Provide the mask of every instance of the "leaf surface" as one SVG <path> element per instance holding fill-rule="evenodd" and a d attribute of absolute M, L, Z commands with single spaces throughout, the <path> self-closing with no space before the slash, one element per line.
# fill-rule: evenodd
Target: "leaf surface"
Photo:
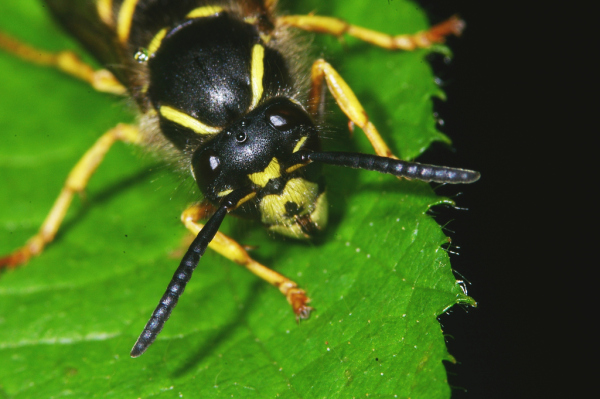
<path fill-rule="evenodd" d="M 130 359 L 129 351 L 167 285 L 189 238 L 179 220 L 180 211 L 199 198 L 191 180 L 173 173 L 159 161 L 118 143 L 91 181 L 85 196 L 75 200 L 55 242 L 25 267 L 3 272 L 0 278 L 0 385 L 5 397 L 30 398 L 65 396 L 84 397 L 296 397 L 301 398 L 396 397 L 450 397 L 443 360 L 450 360 L 437 317 L 455 303 L 471 303 L 454 279 L 446 252 L 440 246 L 448 241 L 435 221 L 426 212 L 433 205 L 450 202 L 435 195 L 429 185 L 366 172 L 325 167 L 331 214 L 328 230 L 315 242 L 301 242 L 269 236 L 259 225 L 228 218 L 222 230 L 247 245 L 255 246 L 253 257 L 295 280 L 309 293 L 315 310 L 311 318 L 298 325 L 282 294 L 238 266 L 208 251 L 166 327 L 150 350 L 139 359 Z M 71 167 L 101 134 L 119 122 L 133 122 L 136 116 L 123 100 L 99 93 L 74 79 L 0 53 L 0 125 L 3 129 L 0 148 L 0 253 L 6 253 L 25 242 L 40 226 Z M 333 37 L 317 37 L 309 61 L 324 56 L 350 84 L 393 151 L 406 160 L 418 156 L 435 140 L 448 140 L 435 129 L 431 97 L 442 95 L 424 58 L 427 52 L 388 52 L 346 37 L 345 44 Z M 315 1 L 281 2 L 285 11 L 336 16 L 370 28 L 393 33 L 415 32 L 428 26 L 423 12 L 411 2 Z M 25 0 L 1 5 L 0 29 L 46 50 L 78 49 L 76 42 L 59 31 L 36 1 Z M 324 142 L 326 149 L 373 152 L 359 128 L 350 136 L 343 117 L 332 100 Z"/>

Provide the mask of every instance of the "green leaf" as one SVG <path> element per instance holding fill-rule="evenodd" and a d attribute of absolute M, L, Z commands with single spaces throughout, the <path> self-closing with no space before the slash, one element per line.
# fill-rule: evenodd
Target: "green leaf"
<path fill-rule="evenodd" d="M 437 316 L 456 303 L 473 304 L 454 279 L 446 252 L 440 246 L 448 240 L 427 212 L 430 207 L 450 201 L 436 196 L 428 184 L 404 181 L 374 173 L 325 167 L 332 215 L 328 229 L 317 241 L 305 243 L 268 236 L 262 227 L 240 220 L 227 220 L 222 230 L 247 245 L 256 246 L 252 256 L 297 281 L 309 294 L 316 309 L 310 319 L 296 325 L 292 311 L 278 291 L 238 266 L 209 251 L 202 260 L 176 310 L 154 345 L 139 359 L 130 359 L 129 351 L 169 281 L 189 238 L 179 220 L 180 211 L 199 197 L 192 181 L 174 173 L 150 156 L 117 143 L 91 181 L 84 199 L 76 198 L 54 243 L 24 267 L 3 272 L 0 278 L 0 384 L 4 397 L 35 398 L 69 395 L 76 397 L 300 397 L 304 398 L 395 397 L 450 397 L 443 360 L 450 360 Z M 0 253 L 8 253 L 34 234 L 51 206 L 69 170 L 100 135 L 119 122 L 135 121 L 135 113 L 123 100 L 95 92 L 86 85 L 56 71 L 35 66 L 0 52 L 0 124 L 3 128 L 0 145 Z M 442 95 L 424 58 L 427 51 L 389 52 L 346 37 L 345 44 L 332 37 L 318 37 L 307 63 L 323 55 L 350 84 L 393 151 L 408 160 L 421 154 L 433 140 L 448 140 L 435 129 L 431 97 Z M 357 0 L 324 1 L 281 2 L 281 9 L 296 13 L 318 12 L 391 33 L 414 32 L 427 27 L 426 15 L 414 4 L 403 0 L 368 2 Z M 35 0 L 2 3 L 0 29 L 43 49 L 79 49 L 74 40 L 62 34 Z M 325 148 L 373 152 L 359 128 L 350 137 L 343 117 L 331 100 Z"/>

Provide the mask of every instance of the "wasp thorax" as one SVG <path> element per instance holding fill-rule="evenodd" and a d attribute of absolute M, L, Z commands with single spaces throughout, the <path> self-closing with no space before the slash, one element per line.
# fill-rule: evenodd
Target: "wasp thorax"
<path fill-rule="evenodd" d="M 292 165 L 287 164 L 291 154 L 301 149 L 319 151 L 317 134 L 313 123 L 307 112 L 299 105 L 285 98 L 276 98 L 260 106 L 227 127 L 207 144 L 196 151 L 192 160 L 193 172 L 199 187 L 208 199 L 215 202 L 233 190 L 253 184 L 258 189 L 265 186 L 270 182 L 285 177 L 285 169 Z"/>

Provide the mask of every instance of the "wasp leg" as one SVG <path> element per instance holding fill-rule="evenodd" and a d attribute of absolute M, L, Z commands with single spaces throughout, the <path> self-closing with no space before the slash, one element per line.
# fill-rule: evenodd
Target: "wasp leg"
<path fill-rule="evenodd" d="M 71 51 L 62 51 L 55 53 L 49 52 L 34 48 L 0 32 L 0 48 L 17 56 L 25 60 L 39 65 L 53 67 L 65 73 L 90 84 L 95 90 L 114 94 L 123 95 L 127 92 L 126 88 L 122 85 L 117 80 L 111 72 L 105 69 L 95 70 L 89 65 L 82 61 L 76 54 Z"/>
<path fill-rule="evenodd" d="M 313 63 L 311 75 L 312 81 L 309 103 L 310 110 L 313 115 L 319 114 L 319 108 L 323 101 L 324 92 L 323 87 L 325 81 L 328 88 L 340 108 L 346 115 L 350 121 L 362 129 L 373 147 L 377 155 L 397 159 L 393 154 L 375 127 L 369 120 L 368 116 L 356 96 L 348 85 L 332 66 L 321 58 Z"/>
<path fill-rule="evenodd" d="M 312 32 L 331 34 L 340 37 L 346 34 L 366 42 L 386 49 L 395 50 L 413 50 L 419 48 L 428 48 L 435 43 L 443 43 L 446 36 L 453 35 L 460 35 L 465 25 L 464 21 L 455 16 L 426 30 L 418 32 L 414 34 L 390 35 L 350 24 L 342 20 L 337 18 L 313 15 L 290 15 L 277 18 L 277 25 L 290 26 Z"/>
<path fill-rule="evenodd" d="M 305 319 L 309 317 L 312 308 L 306 304 L 310 302 L 303 289 L 298 288 L 297 283 L 259 263 L 250 257 L 246 250 L 237 242 L 223 233 L 217 232 L 215 236 L 208 246 L 210 248 L 226 258 L 244 267 L 257 276 L 278 288 L 292 307 L 297 319 Z M 181 218 L 187 229 L 196 236 L 204 226 L 196 222 L 208 216 L 214 208 L 209 204 L 195 204 L 183 212 Z"/>
<path fill-rule="evenodd" d="M 141 141 L 139 133 L 136 127 L 124 124 L 120 124 L 100 137 L 78 162 L 69 174 L 65 183 L 58 197 L 39 230 L 37 234 L 30 238 L 25 245 L 6 256 L 0 258 L 0 267 L 14 267 L 27 262 L 32 257 L 40 254 L 46 245 L 52 241 L 66 214 L 74 195 L 83 191 L 89 180 L 103 160 L 106 153 L 116 141 L 120 141 L 137 144 Z"/>

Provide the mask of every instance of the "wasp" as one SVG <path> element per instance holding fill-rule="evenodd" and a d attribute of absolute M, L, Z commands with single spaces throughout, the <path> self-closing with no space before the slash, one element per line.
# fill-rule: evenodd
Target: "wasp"
<path fill-rule="evenodd" d="M 31 62 L 56 68 L 88 83 L 96 90 L 131 97 L 140 114 L 138 125 L 120 124 L 102 135 L 73 168 L 51 210 L 37 233 L 25 245 L 0 259 L 0 267 L 11 267 L 25 263 L 53 240 L 75 195 L 83 190 L 113 144 L 119 141 L 154 148 L 192 176 L 203 196 L 202 201 L 185 210 L 182 215 L 183 224 L 196 235 L 131 352 L 131 357 L 139 357 L 152 344 L 170 316 L 205 251 L 209 247 L 278 288 L 288 301 L 298 319 L 308 318 L 312 310 L 309 297 L 297 283 L 254 260 L 242 245 L 218 230 L 227 214 L 256 220 L 271 232 L 296 239 L 310 239 L 327 226 L 328 202 L 320 166 L 324 164 L 368 170 L 403 178 L 442 183 L 471 183 L 479 179 L 479 173 L 469 170 L 403 161 L 394 156 L 350 87 L 332 65 L 323 59 L 316 59 L 310 66 L 296 60 L 303 55 L 292 32 L 298 30 L 341 36 L 349 35 L 373 45 L 392 50 L 410 50 L 429 47 L 445 40 L 446 35 L 459 35 L 465 23 L 455 16 L 425 31 L 393 36 L 356 26 L 337 18 L 317 15 L 288 15 L 277 12 L 277 0 L 98 0 L 85 2 L 73 0 L 45 0 L 47 7 L 62 26 L 76 38 L 105 68 L 95 70 L 70 51 L 51 53 L 34 48 L 0 33 L 0 48 Z M 376 155 L 322 150 L 320 124 L 325 112 L 328 92 L 351 123 L 364 131 Z"/>

